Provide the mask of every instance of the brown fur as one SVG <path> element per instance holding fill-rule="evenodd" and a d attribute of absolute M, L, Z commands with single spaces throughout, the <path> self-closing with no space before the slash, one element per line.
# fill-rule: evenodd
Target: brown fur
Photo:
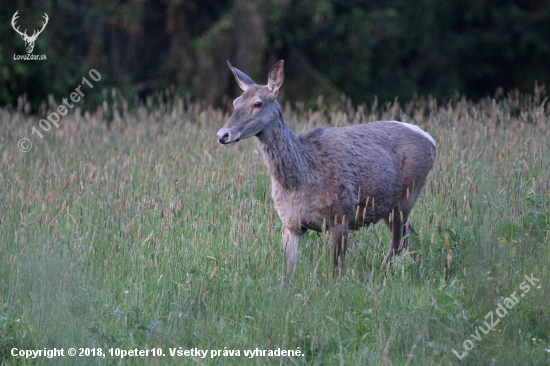
<path fill-rule="evenodd" d="M 284 225 L 283 234 L 283 244 L 287 258 L 287 274 L 293 274 L 301 235 L 307 230 L 323 231 L 327 229 L 331 232 L 335 267 L 343 268 L 349 230 L 355 230 L 383 219 L 393 233 L 392 246 L 386 258 L 386 264 L 392 256 L 406 247 L 407 222 L 409 214 L 424 185 L 435 158 L 436 149 L 432 139 L 426 134 L 401 123 L 393 121 L 381 121 L 340 128 L 320 127 L 300 135 L 294 134 L 285 122 L 279 105 L 275 99 L 282 81 L 282 61 L 270 71 L 270 80 L 267 86 L 257 86 L 241 72 L 231 67 L 245 93 L 235 101 L 235 110 L 225 126 L 217 133 L 221 143 L 229 144 L 251 135 L 256 136 L 272 181 L 272 196 L 277 211 Z M 261 107 L 254 107 L 254 103 L 261 103 Z"/>

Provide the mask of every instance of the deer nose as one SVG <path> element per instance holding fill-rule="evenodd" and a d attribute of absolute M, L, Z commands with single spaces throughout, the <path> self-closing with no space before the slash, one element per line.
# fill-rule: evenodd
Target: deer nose
<path fill-rule="evenodd" d="M 226 144 L 229 138 L 229 133 L 227 132 L 219 131 L 217 135 L 219 143 L 224 144 Z"/>

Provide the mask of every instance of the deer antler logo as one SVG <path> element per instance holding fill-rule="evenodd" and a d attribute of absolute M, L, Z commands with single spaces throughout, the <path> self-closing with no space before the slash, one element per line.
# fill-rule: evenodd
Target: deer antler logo
<path fill-rule="evenodd" d="M 45 21 L 43 22 L 42 29 L 38 30 L 34 30 L 32 36 L 27 36 L 27 29 L 23 32 L 19 31 L 19 25 L 16 29 L 16 21 L 19 16 L 17 10 L 16 13 L 13 15 L 11 23 L 13 28 L 17 33 L 21 35 L 25 43 L 26 52 L 30 54 L 34 48 L 35 42 L 38 36 L 43 31 L 47 24 L 49 19 L 47 14 L 45 12 L 44 17 Z"/>

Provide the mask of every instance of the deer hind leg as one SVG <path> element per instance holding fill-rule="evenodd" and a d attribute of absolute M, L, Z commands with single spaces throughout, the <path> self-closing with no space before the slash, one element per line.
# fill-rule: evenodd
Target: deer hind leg
<path fill-rule="evenodd" d="M 404 212 L 395 207 L 389 217 L 384 219 L 384 221 L 392 233 L 392 241 L 391 246 L 384 260 L 383 269 L 387 271 L 392 258 L 404 249 L 405 249 L 416 259 L 417 252 L 409 245 L 408 237 L 411 233 L 415 232 L 413 227 L 408 221 L 409 212 Z"/>
<path fill-rule="evenodd" d="M 343 224 L 337 224 L 333 225 L 330 229 L 331 236 L 333 249 L 333 257 L 334 269 L 340 270 L 340 273 L 343 273 L 344 267 L 344 261 L 347 248 L 348 236 L 348 227 L 347 222 Z"/>
<path fill-rule="evenodd" d="M 301 239 L 301 234 L 294 233 L 286 227 L 283 229 L 282 240 L 283 248 L 285 252 L 286 260 L 287 260 L 286 275 L 289 277 L 294 274 L 296 262 L 298 257 L 298 252 Z"/>

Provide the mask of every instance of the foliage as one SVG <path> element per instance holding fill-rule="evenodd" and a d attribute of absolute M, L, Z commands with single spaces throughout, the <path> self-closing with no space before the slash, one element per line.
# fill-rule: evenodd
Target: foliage
<path fill-rule="evenodd" d="M 120 2 L 82 0 L 66 1 L 41 0 L 10 3 L 0 9 L 0 34 L 4 40 L 0 46 L 0 104 L 15 106 L 18 96 L 26 94 L 35 112 L 51 93 L 57 99 L 64 97 L 92 67 L 104 74 L 104 87 L 118 87 L 131 102 L 137 92 L 141 98 L 174 87 L 179 94 L 196 101 L 204 100 L 222 107 L 228 104 L 226 97 L 235 87 L 225 63 L 227 59 L 263 84 L 268 67 L 283 57 L 286 61 L 287 81 L 284 96 L 291 100 L 302 100 L 314 105 L 320 94 L 332 103 L 340 99 L 341 93 L 349 96 L 355 103 L 393 100 L 396 96 L 407 101 L 416 94 L 448 99 L 457 93 L 474 99 L 495 93 L 496 89 L 529 91 L 535 83 L 548 84 L 550 80 L 550 3 L 546 1 L 503 0 L 493 1 L 375 0 L 371 1 L 323 0 L 313 2 L 301 0 L 215 0 L 165 1 L 135 0 Z M 41 62 L 14 61 L 11 55 L 24 53 L 22 40 L 11 28 L 9 21 L 17 9 L 21 15 L 20 22 L 31 30 L 45 11 L 50 15 L 50 23 L 38 39 L 35 53 L 45 53 L 49 60 Z M 86 100 L 91 105 L 100 104 L 101 96 L 96 93 Z"/>
<path fill-rule="evenodd" d="M 463 362 L 483 364 L 548 364 L 550 357 L 548 293 L 549 289 L 550 165 L 548 107 L 543 103 L 545 95 L 539 88 L 534 95 L 484 99 L 477 103 L 455 98 L 443 106 L 432 98 L 418 98 L 405 104 L 392 103 L 371 107 L 346 103 L 309 111 L 302 103 L 285 106 L 286 121 L 298 132 L 320 125 L 340 126 L 382 119 L 396 119 L 417 123 L 435 137 L 438 145 L 437 161 L 411 218 L 418 233 L 411 238 L 420 252 L 420 259 L 413 264 L 407 256 L 398 257 L 387 276 L 380 269 L 390 236 L 383 224 L 352 233 L 346 271 L 340 278 L 332 272 L 330 249 L 324 236 L 306 235 L 294 279 L 284 279 L 284 258 L 280 243 L 280 224 L 269 196 L 269 177 L 252 138 L 226 149 L 215 142 L 215 133 L 228 116 L 208 106 L 160 96 L 133 111 L 115 110 L 111 94 L 98 112 L 82 114 L 75 109 L 40 139 L 30 133 L 37 120 L 24 115 L 25 105 L 18 110 L 0 109 L 0 124 L 4 131 L 0 141 L 0 252 L 0 364 L 75 364 L 74 358 L 24 360 L 11 357 L 11 349 L 78 348 L 164 349 L 164 358 L 79 358 L 78 364 L 183 364 L 192 360 L 169 356 L 169 349 L 301 349 L 306 356 L 292 359 L 236 357 L 193 359 L 201 364 L 427 365 L 460 364 L 454 354 L 503 298 L 518 290 L 526 274 L 540 279 L 540 287 L 529 291 L 490 334 L 484 335 Z M 17 150 L 17 141 L 22 135 L 33 139 L 34 149 L 25 154 Z M 118 115 L 109 125 L 105 116 Z"/>

